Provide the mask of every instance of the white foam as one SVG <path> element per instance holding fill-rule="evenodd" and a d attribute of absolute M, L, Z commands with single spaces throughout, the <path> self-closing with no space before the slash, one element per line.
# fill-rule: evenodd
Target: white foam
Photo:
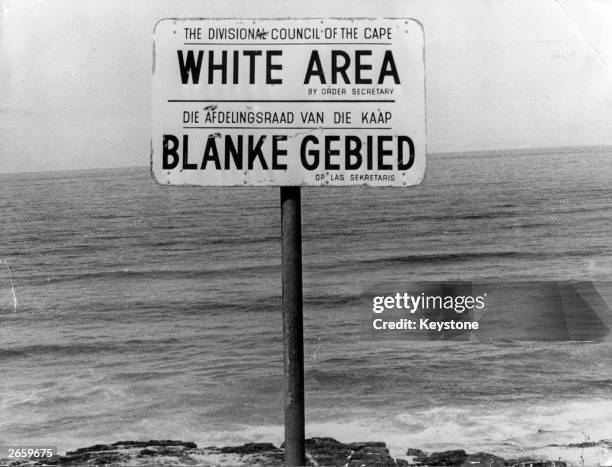
<path fill-rule="evenodd" d="M 451 407 L 445 406 L 398 414 L 360 413 L 350 414 L 354 418 L 308 422 L 306 429 L 306 437 L 321 436 L 332 437 L 342 442 L 365 441 L 385 441 L 394 457 L 406 457 L 406 448 L 418 448 L 429 452 L 453 449 L 463 449 L 469 452 L 485 451 L 505 457 L 529 455 L 555 460 L 560 458 L 576 465 L 605 465 L 612 453 L 600 446 L 591 448 L 567 448 L 562 445 L 612 438 L 612 427 L 608 416 L 612 411 L 612 400 L 594 400 L 590 401 L 572 401 L 544 404 L 514 403 L 492 406 Z M 239 431 L 216 432 L 206 438 L 220 444 L 237 444 L 249 441 L 267 441 L 279 445 L 283 438 L 283 427 L 279 425 L 256 427 L 246 427 Z"/>

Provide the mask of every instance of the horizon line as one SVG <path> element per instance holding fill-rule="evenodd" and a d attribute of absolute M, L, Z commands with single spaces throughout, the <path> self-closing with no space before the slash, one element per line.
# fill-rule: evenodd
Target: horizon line
<path fill-rule="evenodd" d="M 612 144 L 604 145 L 570 146 L 558 146 L 526 148 L 498 149 L 488 149 L 453 151 L 445 151 L 427 152 L 425 157 L 432 156 L 436 157 L 452 155 L 480 157 L 488 155 L 494 155 L 511 154 L 520 155 L 526 154 L 539 155 L 568 153 L 574 151 L 587 152 L 592 153 L 600 151 L 612 151 Z M 0 176 L 7 175 L 68 172 L 110 170 L 149 168 L 151 163 L 149 159 L 146 164 L 140 165 L 110 166 L 106 166 L 82 168 L 70 168 L 25 170 L 13 171 L 0 171 Z"/>

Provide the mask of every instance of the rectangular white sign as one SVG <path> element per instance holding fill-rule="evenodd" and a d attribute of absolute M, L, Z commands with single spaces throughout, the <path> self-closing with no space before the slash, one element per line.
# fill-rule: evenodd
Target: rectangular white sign
<path fill-rule="evenodd" d="M 219 186 L 347 186 L 351 185 L 394 186 L 416 185 L 423 180 L 425 171 L 425 105 L 424 34 L 420 23 L 412 19 L 163 19 L 154 30 L 152 168 L 153 176 L 160 184 Z"/>

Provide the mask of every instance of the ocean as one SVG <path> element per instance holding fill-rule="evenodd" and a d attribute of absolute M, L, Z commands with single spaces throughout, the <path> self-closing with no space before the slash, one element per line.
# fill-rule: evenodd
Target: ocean
<path fill-rule="evenodd" d="M 194 441 L 200 445 L 226 445 L 252 441 L 283 442 L 282 323 L 280 305 L 280 217 L 278 188 L 222 188 L 166 187 L 155 184 L 146 168 L 131 168 L 0 175 L 0 257 L 9 265 L 18 304 L 15 308 L 7 267 L 0 270 L 0 445 L 55 445 L 61 451 L 120 440 L 177 439 Z M 612 339 L 608 336 L 601 342 L 479 342 L 379 341 L 364 332 L 360 297 L 364 288 L 397 280 L 486 280 L 502 282 L 548 280 L 612 281 L 612 152 L 579 150 L 541 153 L 441 154 L 429 156 L 425 183 L 413 188 L 302 188 L 305 363 L 307 436 L 330 436 L 342 441 L 386 441 L 394 455 L 402 456 L 409 447 L 430 451 L 452 449 L 567 459 L 577 465 L 595 465 L 612 455 L 603 446 L 586 449 L 551 446 L 612 438 Z M 603 284 L 598 292 L 612 307 L 612 287 Z"/>

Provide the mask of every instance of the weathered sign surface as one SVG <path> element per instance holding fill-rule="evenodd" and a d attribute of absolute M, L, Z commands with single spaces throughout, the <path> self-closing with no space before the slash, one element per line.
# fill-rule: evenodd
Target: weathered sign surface
<path fill-rule="evenodd" d="M 153 175 L 159 183 L 172 185 L 241 186 L 351 185 L 406 186 L 421 183 L 425 172 L 425 107 L 424 34 L 420 23 L 412 19 L 337 19 L 222 19 L 164 19 L 156 25 L 154 34 L 152 166 Z"/>

